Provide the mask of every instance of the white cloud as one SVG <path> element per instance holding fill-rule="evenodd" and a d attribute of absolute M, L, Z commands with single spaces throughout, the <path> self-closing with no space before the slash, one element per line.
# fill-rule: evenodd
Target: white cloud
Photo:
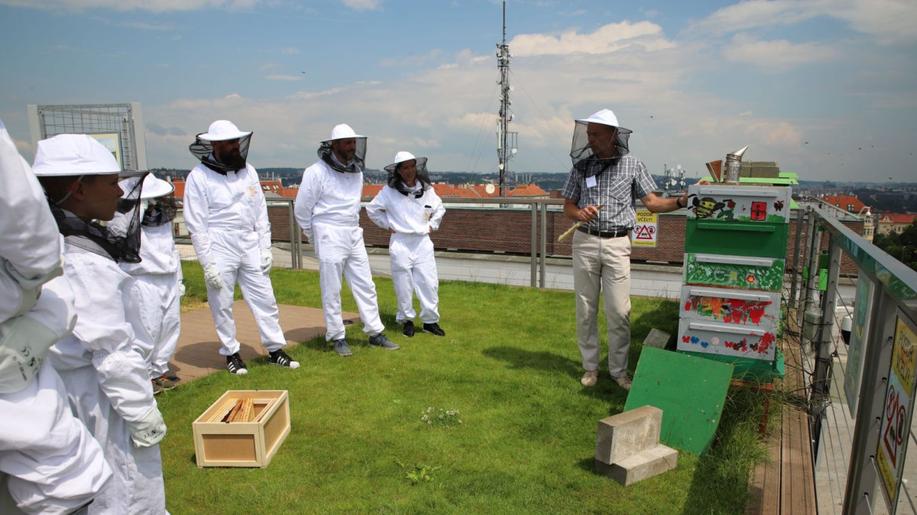
<path fill-rule="evenodd" d="M 381 0 L 341 0 L 344 5 L 349 8 L 355 10 L 378 10 L 381 6 Z"/>
<path fill-rule="evenodd" d="M 303 75 L 276 74 L 275 74 L 272 74 L 265 76 L 265 79 L 271 81 L 299 81 L 303 79 Z"/>
<path fill-rule="evenodd" d="M 300 54 L 300 50 L 298 48 L 294 47 L 285 47 L 280 49 L 280 53 L 283 55 L 298 55 Z"/>
<path fill-rule="evenodd" d="M 741 2 L 718 10 L 695 25 L 692 30 L 700 33 L 711 32 L 717 34 L 731 33 L 762 27 L 791 25 L 818 17 L 827 17 L 844 21 L 854 30 L 874 37 L 882 44 L 911 43 L 917 40 L 917 2 L 910 0 L 752 0 Z"/>
<path fill-rule="evenodd" d="M 761 69 L 775 72 L 784 71 L 804 64 L 830 61 L 839 58 L 839 51 L 827 44 L 807 43 L 793 43 L 786 40 L 771 40 L 767 41 L 757 40 L 747 35 L 739 34 L 732 38 L 731 42 L 726 44 L 723 49 L 723 55 L 730 61 L 751 65 Z"/>
<path fill-rule="evenodd" d="M 631 23 L 627 21 L 605 25 L 588 34 L 579 34 L 573 29 L 557 35 L 543 34 L 521 34 L 513 38 L 509 44 L 513 54 L 517 56 L 588 54 L 606 54 L 632 46 L 639 46 L 649 51 L 659 50 L 675 46 L 662 36 L 662 28 L 654 23 L 644 22 Z"/>
<path fill-rule="evenodd" d="M 0 0 L 0 4 L 19 7 L 37 8 L 47 10 L 78 10 L 103 9 L 119 11 L 129 11 L 138 10 L 154 12 L 187 11 L 209 8 L 247 9 L 255 6 L 258 0 L 45 0 L 41 1 L 27 0 Z"/>

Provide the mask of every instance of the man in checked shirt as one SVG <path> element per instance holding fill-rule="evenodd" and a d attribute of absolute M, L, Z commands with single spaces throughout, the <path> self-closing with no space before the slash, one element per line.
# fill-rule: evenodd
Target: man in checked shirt
<path fill-rule="evenodd" d="M 597 313 L 600 291 L 604 296 L 609 348 L 608 363 L 610 375 L 621 388 L 629 391 L 632 381 L 628 371 L 628 353 L 630 342 L 630 267 L 631 241 L 629 235 L 636 222 L 635 202 L 638 198 L 652 212 L 670 212 L 687 206 L 687 196 L 663 198 L 653 194 L 657 186 L 643 163 L 628 153 L 628 138 L 632 131 L 619 126 L 617 118 L 611 110 L 603 109 L 584 119 L 576 119 L 571 151 L 573 166 L 563 189 L 565 215 L 570 219 L 583 222 L 573 237 L 574 286 L 576 295 L 577 339 L 585 372 L 581 379 L 582 386 L 593 387 L 598 380 L 599 352 Z"/>

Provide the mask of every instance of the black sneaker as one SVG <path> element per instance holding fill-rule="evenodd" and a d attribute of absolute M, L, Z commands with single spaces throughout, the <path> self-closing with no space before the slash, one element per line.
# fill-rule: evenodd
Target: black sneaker
<path fill-rule="evenodd" d="M 281 348 L 275 351 L 269 352 L 269 363 L 284 367 L 295 369 L 300 366 L 299 362 L 292 360 Z"/>
<path fill-rule="evenodd" d="M 342 357 L 347 357 L 352 356 L 352 352 L 347 343 L 345 339 L 341 338 L 333 341 L 333 345 L 334 351 Z"/>
<path fill-rule="evenodd" d="M 439 323 L 433 322 L 435 323 L 423 323 L 423 330 L 437 336 L 445 336 L 445 333 L 438 324 Z"/>
<path fill-rule="evenodd" d="M 404 335 L 409 337 L 413 337 L 415 333 L 415 329 L 414 325 L 412 321 L 408 320 L 409 321 L 404 322 L 402 331 Z"/>
<path fill-rule="evenodd" d="M 241 358 L 238 352 L 226 357 L 227 369 L 231 374 L 240 375 L 245 375 L 248 371 L 244 362 Z"/>
<path fill-rule="evenodd" d="M 378 346 L 383 348 L 387 350 L 397 350 L 401 347 L 391 341 L 382 333 L 369 337 L 369 341 L 370 345 Z"/>

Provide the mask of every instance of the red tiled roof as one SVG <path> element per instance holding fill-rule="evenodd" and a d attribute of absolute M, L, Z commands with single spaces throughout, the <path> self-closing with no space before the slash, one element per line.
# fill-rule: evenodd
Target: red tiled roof
<path fill-rule="evenodd" d="M 882 224 L 910 224 L 914 222 L 915 218 L 917 218 L 917 214 L 888 213 L 885 213 L 880 216 L 879 223 Z"/>
<path fill-rule="evenodd" d="M 526 184 L 513 189 L 507 195 L 511 197 L 536 197 L 545 196 L 548 194 L 541 187 L 535 184 Z"/>
<path fill-rule="evenodd" d="M 852 213 L 859 213 L 866 205 L 854 195 L 825 195 L 823 198 L 824 201 L 846 211 L 851 211 L 851 209 L 848 209 L 848 205 L 852 205 Z"/>
<path fill-rule="evenodd" d="M 362 190 L 362 197 L 366 198 L 368 197 L 373 198 L 383 189 L 384 185 L 380 184 L 364 184 Z"/>

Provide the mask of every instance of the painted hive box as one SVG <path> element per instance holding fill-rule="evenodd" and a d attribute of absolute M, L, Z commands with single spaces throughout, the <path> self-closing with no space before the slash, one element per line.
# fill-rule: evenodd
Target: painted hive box
<path fill-rule="evenodd" d="M 690 285 L 712 286 L 717 287 L 780 292 L 782 287 L 785 262 L 784 258 L 734 256 L 696 253 L 689 253 L 685 255 L 684 271 L 684 283 Z"/>
<path fill-rule="evenodd" d="M 724 221 L 789 224 L 790 211 L 791 189 L 787 187 L 767 186 L 748 186 L 702 185 L 689 185 L 688 194 L 689 219 L 698 219 Z"/>
<path fill-rule="evenodd" d="M 679 323 L 677 350 L 706 354 L 714 354 L 747 358 L 769 361 L 773 361 L 775 357 L 777 339 L 774 328 L 762 328 L 736 324 L 707 322 L 682 318 Z"/>
<path fill-rule="evenodd" d="M 766 329 L 773 332 L 778 326 L 781 314 L 781 294 L 776 292 L 762 292 L 684 285 L 681 292 L 680 318 L 684 319 Z"/>

